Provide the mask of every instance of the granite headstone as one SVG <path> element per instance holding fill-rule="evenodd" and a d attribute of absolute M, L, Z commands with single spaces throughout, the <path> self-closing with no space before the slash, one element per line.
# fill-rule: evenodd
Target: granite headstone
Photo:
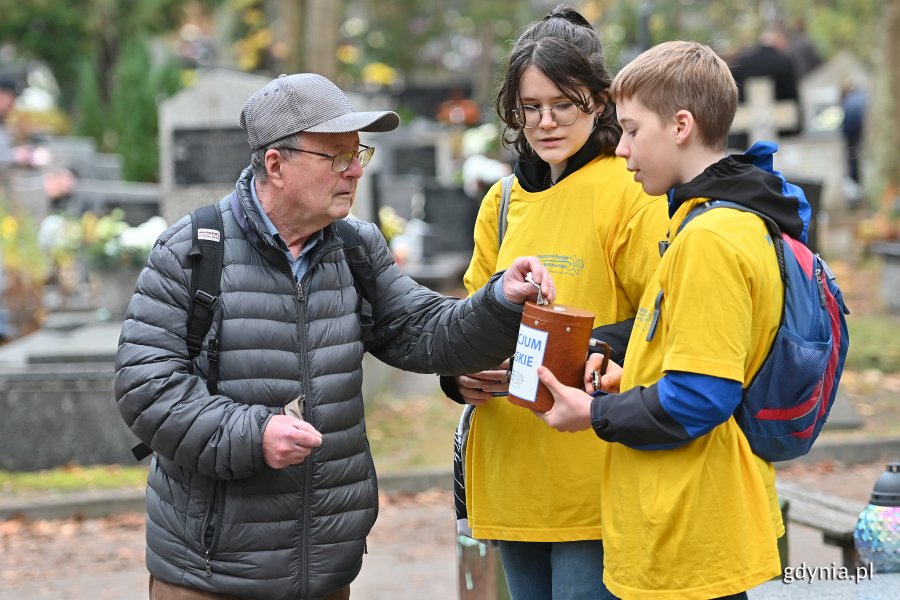
<path fill-rule="evenodd" d="M 172 223 L 199 206 L 218 200 L 232 189 L 237 176 L 250 163 L 250 151 L 244 130 L 240 128 L 238 121 L 241 109 L 248 98 L 269 81 L 268 77 L 246 74 L 225 69 L 214 69 L 199 76 L 194 84 L 162 102 L 159 111 L 160 161 L 160 181 L 165 194 L 161 209 L 164 219 Z"/>

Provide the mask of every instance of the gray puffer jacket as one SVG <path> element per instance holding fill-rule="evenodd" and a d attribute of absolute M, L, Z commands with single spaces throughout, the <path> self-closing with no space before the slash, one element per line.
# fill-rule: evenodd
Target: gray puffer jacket
<path fill-rule="evenodd" d="M 192 363 L 185 344 L 191 270 L 188 253 L 193 243 L 190 218 L 183 218 L 161 236 L 142 271 L 121 332 L 114 384 L 119 411 L 132 431 L 155 451 L 149 474 L 147 494 L 147 567 L 160 580 L 203 590 L 265 600 L 317 598 L 349 584 L 360 571 L 367 536 L 378 512 L 377 484 L 365 430 L 361 392 L 363 347 L 356 289 L 333 225 L 327 227 L 300 285 L 293 278 L 287 260 L 263 226 L 249 197 L 249 170 L 243 173 L 234 193 L 219 202 L 225 230 L 222 288 L 212 327 L 220 339 L 220 378 L 217 396 L 206 391 L 207 345 Z M 447 298 L 417 284 L 399 271 L 381 234 L 369 223 L 353 221 L 365 243 L 378 280 L 373 310 L 379 345 L 372 353 L 390 365 L 411 371 L 457 374 L 493 367 L 513 352 L 520 315 L 495 299 L 492 283 L 465 301 Z M 325 436 L 322 444 L 302 464 L 278 470 L 265 465 L 260 441 L 269 418 L 301 395 L 305 400 L 307 420 Z"/>

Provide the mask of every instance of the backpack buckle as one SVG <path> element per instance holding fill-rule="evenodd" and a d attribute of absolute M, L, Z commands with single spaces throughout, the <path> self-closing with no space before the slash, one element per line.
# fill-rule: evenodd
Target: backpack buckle
<path fill-rule="evenodd" d="M 213 307 L 218 299 L 218 297 L 210 294 L 202 290 L 197 290 L 194 296 L 194 301 L 202 306 L 207 309 L 212 310 Z"/>

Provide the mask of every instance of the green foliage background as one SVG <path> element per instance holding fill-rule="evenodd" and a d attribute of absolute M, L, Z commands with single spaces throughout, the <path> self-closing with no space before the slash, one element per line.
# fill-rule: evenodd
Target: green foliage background
<path fill-rule="evenodd" d="M 302 40 L 280 38 L 282 14 L 304 15 L 317 9 L 317 1 L 307 0 L 0 0 L 0 45 L 7 43 L 22 60 L 40 60 L 48 65 L 59 83 L 61 107 L 72 112 L 78 132 L 96 138 L 102 151 L 122 153 L 127 179 L 150 181 L 157 179 L 156 102 L 180 88 L 178 69 L 166 58 L 166 48 L 158 42 L 178 30 L 189 7 L 216 10 L 219 23 L 239 23 L 239 27 L 223 27 L 222 41 L 235 47 L 219 49 L 226 65 L 243 46 L 267 56 L 266 60 L 249 62 L 273 75 L 284 67 L 265 44 L 301 46 Z M 341 6 L 341 44 L 354 47 L 361 59 L 338 66 L 346 80 L 358 85 L 362 67 L 379 61 L 396 70 L 405 81 L 433 81 L 449 77 L 477 79 L 476 96 L 486 107 L 492 102 L 491 75 L 497 76 L 504 55 L 522 27 L 543 16 L 560 0 L 445 0 L 438 8 L 432 0 L 331 0 Z M 567 3 L 582 12 L 602 34 L 610 69 L 615 71 L 645 43 L 653 44 L 670 39 L 694 39 L 710 44 L 725 55 L 752 43 L 767 19 L 775 19 L 788 26 L 804 20 L 811 38 L 826 57 L 846 48 L 868 65 L 875 65 L 881 41 L 881 23 L 888 0 L 572 0 Z M 476 69 L 454 72 L 442 59 L 452 53 L 471 54 L 477 46 Z M 364 26 L 349 29 L 343 25 L 355 18 Z M 255 43 L 241 45 L 246 37 Z"/>
<path fill-rule="evenodd" d="M 96 138 L 101 151 L 122 153 L 124 177 L 129 180 L 155 181 L 158 163 L 156 109 L 157 99 L 175 92 L 179 88 L 177 70 L 169 60 L 152 60 L 148 50 L 157 37 L 173 32 L 182 23 L 186 2 L 175 0 L 0 0 L 0 43 L 10 43 L 21 60 L 41 60 L 50 67 L 60 87 L 60 102 L 63 108 L 74 113 L 77 132 Z M 191 0 L 196 4 L 213 8 L 226 0 Z"/>

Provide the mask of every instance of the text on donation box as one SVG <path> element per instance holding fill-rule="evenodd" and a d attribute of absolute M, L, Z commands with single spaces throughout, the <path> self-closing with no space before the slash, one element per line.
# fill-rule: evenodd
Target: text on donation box
<path fill-rule="evenodd" d="M 548 332 L 532 328 L 521 324 L 510 377 L 509 393 L 521 399 L 532 402 L 536 401 L 539 380 L 537 372 L 537 368 L 543 364 L 544 356 L 547 346 Z"/>

